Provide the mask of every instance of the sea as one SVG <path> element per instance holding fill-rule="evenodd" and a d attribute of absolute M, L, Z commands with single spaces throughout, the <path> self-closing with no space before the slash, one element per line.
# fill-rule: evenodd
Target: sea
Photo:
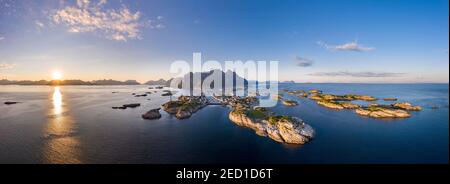
<path fill-rule="evenodd" d="M 318 105 L 313 101 L 285 93 L 284 97 L 298 102 L 299 106 L 289 107 L 280 103 L 270 109 L 277 114 L 295 116 L 302 119 L 314 128 L 316 133 L 314 139 L 303 145 L 294 145 L 279 143 L 269 138 L 258 136 L 253 130 L 235 125 L 228 119 L 229 107 L 223 106 L 209 106 L 202 109 L 188 119 L 179 120 L 161 110 L 162 118 L 155 120 L 144 120 L 140 116 L 149 110 L 160 107 L 164 103 L 170 100 L 169 96 L 160 96 L 164 91 L 152 89 L 145 85 L 123 86 L 0 86 L 0 163 L 65 163 L 112 164 L 129 163 L 170 164 L 225 164 L 229 163 L 244 164 L 352 164 L 430 163 L 449 164 L 449 84 L 318 84 L 280 83 L 278 89 L 299 90 L 319 89 L 326 93 L 371 95 L 381 99 L 387 97 L 396 97 L 401 102 L 407 102 L 424 107 L 422 111 L 412 112 L 412 117 L 404 119 L 376 119 L 359 116 L 351 110 L 333 110 Z M 111 108 L 131 103 L 141 103 L 140 107 L 123 110 Z M 146 92 L 154 92 L 146 97 L 136 97 L 131 94 L 142 94 Z M 7 101 L 16 101 L 21 103 L 11 105 L 2 104 Z M 381 100 L 376 103 L 393 103 Z M 357 102 L 363 104 L 367 102 Z"/>

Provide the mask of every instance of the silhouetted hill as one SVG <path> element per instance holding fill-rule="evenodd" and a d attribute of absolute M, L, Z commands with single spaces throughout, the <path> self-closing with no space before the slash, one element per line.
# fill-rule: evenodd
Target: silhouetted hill
<path fill-rule="evenodd" d="M 158 85 L 165 86 L 167 85 L 167 81 L 163 79 L 160 79 L 155 81 L 151 80 L 147 82 L 143 84 L 147 85 Z"/>
<path fill-rule="evenodd" d="M 174 78 L 167 81 L 166 82 L 169 87 L 174 79 L 176 83 L 178 87 L 178 88 L 182 88 L 183 81 L 184 82 L 190 82 L 191 85 L 190 90 L 192 92 L 194 88 L 200 88 L 204 82 L 206 82 L 210 83 L 210 87 L 213 88 L 216 82 L 212 81 L 205 81 L 209 76 L 213 75 L 215 71 L 217 71 L 222 77 L 222 91 L 226 91 L 224 90 L 227 89 L 232 88 L 234 92 L 238 89 L 244 89 L 248 87 L 248 80 L 245 79 L 240 76 L 234 72 L 230 71 L 224 72 L 220 70 L 210 70 L 212 71 L 207 72 L 195 73 L 191 72 L 187 74 L 185 74 L 183 78 Z M 194 75 L 200 75 L 201 80 L 196 83 L 193 82 Z M 232 78 L 233 82 L 232 84 L 226 83 L 224 82 L 228 79 L 226 78 Z M 242 85 L 237 85 L 235 81 L 239 81 L 240 80 L 244 81 Z"/>

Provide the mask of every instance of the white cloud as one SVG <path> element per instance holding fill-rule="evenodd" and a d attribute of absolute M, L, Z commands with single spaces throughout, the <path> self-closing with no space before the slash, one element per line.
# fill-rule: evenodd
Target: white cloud
<path fill-rule="evenodd" d="M 1 36 L 0 37 L 0 41 L 4 40 L 6 38 Z"/>
<path fill-rule="evenodd" d="M 375 48 L 373 47 L 366 47 L 360 44 L 356 41 L 339 45 L 330 45 L 324 42 L 320 41 L 317 44 L 329 50 L 336 51 L 348 51 L 365 52 L 375 50 Z"/>
<path fill-rule="evenodd" d="M 341 71 L 339 72 L 321 72 L 309 74 L 309 75 L 314 76 L 336 77 L 340 76 L 349 77 L 354 77 L 373 78 L 394 77 L 399 77 L 403 75 L 403 73 L 399 73 L 383 72 L 355 72 Z"/>
<path fill-rule="evenodd" d="M 101 5 L 103 5 L 107 3 L 107 0 L 100 0 L 98 3 L 99 7 Z"/>
<path fill-rule="evenodd" d="M 100 0 L 94 3 L 89 0 L 77 0 L 76 6 L 67 6 L 62 9 L 56 11 L 50 18 L 55 23 L 65 25 L 70 33 L 93 33 L 111 40 L 120 41 L 126 41 L 132 39 L 140 39 L 141 29 L 146 26 L 141 19 L 142 19 L 142 14 L 138 11 L 134 12 L 123 5 L 118 9 L 105 9 L 104 6 L 107 2 L 106 0 Z"/>
<path fill-rule="evenodd" d="M 45 24 L 38 20 L 35 20 L 35 26 L 38 32 L 40 32 L 45 26 Z"/>
<path fill-rule="evenodd" d="M 36 19 L 35 23 L 38 28 L 43 28 L 45 26 L 41 21 L 37 20 Z"/>

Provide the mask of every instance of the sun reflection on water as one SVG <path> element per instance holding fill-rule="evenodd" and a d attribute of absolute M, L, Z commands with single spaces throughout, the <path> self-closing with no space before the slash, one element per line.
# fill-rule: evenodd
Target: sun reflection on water
<path fill-rule="evenodd" d="M 61 87 L 54 87 L 53 93 L 51 97 L 51 104 L 52 108 L 50 108 L 48 121 L 45 128 L 44 133 L 44 137 L 46 141 L 45 146 L 43 150 L 44 157 L 46 162 L 51 163 L 81 163 L 80 158 L 80 154 L 79 147 L 80 143 L 78 139 L 77 131 L 75 122 L 70 115 L 70 110 L 64 100 L 64 96 L 61 91 Z"/>
<path fill-rule="evenodd" d="M 60 115 L 62 112 L 62 95 L 60 89 L 60 87 L 54 87 L 54 90 L 52 98 L 53 105 L 53 109 L 54 115 Z"/>

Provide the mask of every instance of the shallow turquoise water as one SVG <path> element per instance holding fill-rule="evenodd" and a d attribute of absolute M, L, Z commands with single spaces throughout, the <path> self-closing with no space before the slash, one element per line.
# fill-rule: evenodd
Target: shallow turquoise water
<path fill-rule="evenodd" d="M 361 117 L 351 111 L 337 111 L 324 108 L 307 99 L 301 99 L 285 93 L 285 97 L 298 101 L 300 106 L 287 107 L 280 104 L 273 108 L 274 112 L 300 117 L 317 131 L 315 139 L 303 146 L 297 146 L 281 144 L 264 137 L 257 136 L 252 130 L 239 127 L 230 122 L 227 117 L 229 109 L 225 107 L 215 106 L 204 108 L 187 120 L 178 120 L 163 112 L 160 120 L 149 121 L 141 119 L 140 115 L 150 109 L 158 107 L 170 98 L 161 96 L 161 92 L 147 97 L 136 98 L 130 94 L 150 91 L 146 86 L 68 86 L 57 88 L 46 86 L 0 86 L 0 102 L 9 101 L 19 101 L 23 103 L 9 106 L 0 104 L 0 163 L 293 163 L 448 163 L 449 97 L 448 84 L 280 84 L 280 89 L 320 89 L 327 93 L 340 94 L 351 93 L 377 96 L 378 98 L 397 97 L 401 101 L 406 101 L 425 107 L 423 111 L 412 113 L 412 118 L 397 120 L 383 120 Z M 143 104 L 137 109 L 114 110 L 110 107 L 134 102 Z"/>

